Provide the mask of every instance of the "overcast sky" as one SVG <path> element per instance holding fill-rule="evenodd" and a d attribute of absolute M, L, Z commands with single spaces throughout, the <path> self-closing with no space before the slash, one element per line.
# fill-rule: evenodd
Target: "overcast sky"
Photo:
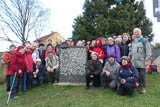
<path fill-rule="evenodd" d="M 62 35 L 65 39 L 72 37 L 72 32 L 73 28 L 72 27 L 74 19 L 75 18 L 79 15 L 82 14 L 83 10 L 82 8 L 85 0 L 42 0 L 42 1 L 45 5 L 45 7 L 47 7 L 51 9 L 51 20 L 50 29 L 52 29 L 52 31 L 57 32 Z M 153 17 L 153 9 L 152 0 L 144 0 L 146 10 L 146 14 L 149 19 L 153 22 L 153 31 L 155 34 L 154 42 L 160 42 L 160 23 L 158 23 L 156 18 Z M 5 42 L 1 42 L 0 45 L 0 51 L 4 51 L 10 45 L 4 45 L 4 44 L 8 44 Z M 46 32 L 42 34 L 48 34 L 51 32 Z M 2 45 L 3 43 L 3 46 Z"/>

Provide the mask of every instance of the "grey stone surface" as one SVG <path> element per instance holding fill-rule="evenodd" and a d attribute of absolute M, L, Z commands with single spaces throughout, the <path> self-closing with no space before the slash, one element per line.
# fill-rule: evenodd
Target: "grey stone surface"
<path fill-rule="evenodd" d="M 87 51 L 86 47 L 71 47 L 73 48 L 60 49 L 60 56 L 59 54 L 60 60 L 60 74 L 59 81 L 62 82 L 79 83 L 84 83 L 85 81 L 85 67 L 87 60 Z"/>

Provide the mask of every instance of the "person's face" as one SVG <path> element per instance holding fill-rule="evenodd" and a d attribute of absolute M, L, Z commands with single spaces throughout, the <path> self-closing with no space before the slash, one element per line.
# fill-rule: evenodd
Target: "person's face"
<path fill-rule="evenodd" d="M 32 45 L 32 49 L 35 50 L 37 48 L 36 45 Z"/>
<path fill-rule="evenodd" d="M 25 45 L 26 47 L 29 43 L 30 45 L 30 42 L 26 42 Z"/>
<path fill-rule="evenodd" d="M 58 40 L 57 43 L 59 45 L 63 42 L 60 40 Z"/>
<path fill-rule="evenodd" d="M 118 38 L 122 40 L 122 36 L 120 35 L 118 35 Z"/>
<path fill-rule="evenodd" d="M 23 49 L 25 48 L 21 49 L 18 51 L 22 54 L 26 53 L 25 52 L 25 49 Z"/>
<path fill-rule="evenodd" d="M 48 48 L 48 50 L 52 50 L 52 46 L 48 46 L 47 50 Z"/>
<path fill-rule="evenodd" d="M 111 57 L 109 58 L 109 62 L 113 63 L 115 60 L 115 58 Z"/>
<path fill-rule="evenodd" d="M 44 50 L 44 46 L 40 46 L 41 51 L 43 48 Z"/>
<path fill-rule="evenodd" d="M 127 65 L 128 63 L 129 62 L 125 59 L 122 59 L 122 65 Z"/>
<path fill-rule="evenodd" d="M 134 37 L 136 38 L 140 36 L 141 34 L 142 33 L 138 30 L 134 30 Z"/>
<path fill-rule="evenodd" d="M 126 34 L 124 37 L 123 35 L 123 39 L 126 43 L 129 39 L 127 35 Z"/>
<path fill-rule="evenodd" d="M 109 45 L 113 45 L 114 41 L 113 43 L 113 40 L 109 40 L 108 43 L 109 41 Z"/>
<path fill-rule="evenodd" d="M 95 42 L 98 44 L 101 42 L 98 40 Z"/>
<path fill-rule="evenodd" d="M 50 40 L 49 39 L 48 44 L 52 44 L 52 41 Z"/>
<path fill-rule="evenodd" d="M 16 47 L 11 47 L 10 50 L 12 52 L 14 52 L 16 49 Z"/>
<path fill-rule="evenodd" d="M 53 57 L 53 53 L 48 53 L 48 57 L 51 58 Z"/>
<path fill-rule="evenodd" d="M 37 64 L 37 66 L 40 66 L 41 65 L 41 61 L 38 61 Z"/>
<path fill-rule="evenodd" d="M 89 41 L 88 40 L 87 45 L 90 45 L 91 42 Z"/>
<path fill-rule="evenodd" d="M 92 41 L 92 46 L 95 46 L 96 41 Z"/>
<path fill-rule="evenodd" d="M 96 56 L 98 55 L 92 55 L 92 60 L 96 61 L 98 57 Z"/>

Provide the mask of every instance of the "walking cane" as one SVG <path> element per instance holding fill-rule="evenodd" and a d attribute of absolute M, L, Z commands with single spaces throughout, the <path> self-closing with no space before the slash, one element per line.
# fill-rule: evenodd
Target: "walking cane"
<path fill-rule="evenodd" d="M 24 72 L 24 91 L 26 91 L 26 72 Z"/>
<path fill-rule="evenodd" d="M 17 72 L 16 71 L 12 82 L 12 83 L 9 94 L 7 102 L 7 106 L 8 105 L 10 98 L 11 94 L 14 84 L 16 77 Z"/>

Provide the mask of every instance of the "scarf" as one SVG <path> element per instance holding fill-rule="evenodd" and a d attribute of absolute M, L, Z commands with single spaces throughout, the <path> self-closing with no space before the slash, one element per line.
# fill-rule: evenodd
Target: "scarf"
<path fill-rule="evenodd" d="M 122 65 L 122 68 L 126 69 L 132 66 L 132 63 L 130 62 L 126 65 Z"/>

